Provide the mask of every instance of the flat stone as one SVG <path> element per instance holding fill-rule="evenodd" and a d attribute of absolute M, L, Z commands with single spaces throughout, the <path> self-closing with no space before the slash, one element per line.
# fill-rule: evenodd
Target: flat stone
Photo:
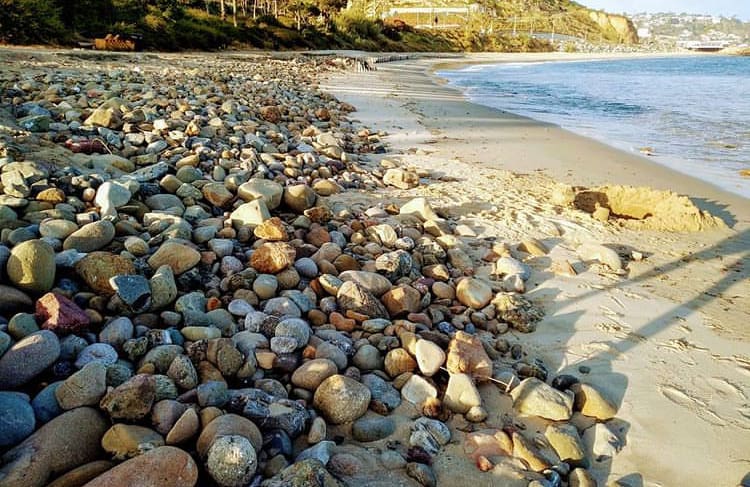
<path fill-rule="evenodd" d="M 605 395 L 603 391 L 590 384 L 582 383 L 576 383 L 570 388 L 575 394 L 574 409 L 582 414 L 586 416 L 593 417 L 600 421 L 606 421 L 615 417 L 617 413 L 617 407 L 612 400 Z"/>
<path fill-rule="evenodd" d="M 255 250 L 252 255 L 250 261 L 251 266 L 259 272 L 269 274 L 276 274 L 293 265 L 296 253 L 292 246 L 284 242 L 269 242 L 262 245 Z"/>
<path fill-rule="evenodd" d="M 272 217 L 263 199 L 257 199 L 243 204 L 238 207 L 230 214 L 229 218 L 235 228 L 239 229 L 240 227 L 247 226 L 253 228 L 261 224 L 266 220 Z"/>
<path fill-rule="evenodd" d="M 112 426 L 103 436 L 101 441 L 102 447 L 106 452 L 112 455 L 114 459 L 122 460 L 138 456 L 145 453 L 150 450 L 165 445 L 162 436 L 152 429 L 137 425 L 133 425 L 121 423 L 117 423 Z"/>
<path fill-rule="evenodd" d="M 425 379 L 419 375 L 413 374 L 406 382 L 401 389 L 401 393 L 402 397 L 411 403 L 418 406 L 422 404 L 427 400 L 431 398 L 437 398 L 437 389 Z"/>
<path fill-rule="evenodd" d="M 356 441 L 367 442 L 377 441 L 387 437 L 395 432 L 395 423 L 391 418 L 385 417 L 374 417 L 364 418 L 364 417 L 355 421 L 352 426 L 352 435 Z"/>
<path fill-rule="evenodd" d="M 372 318 L 389 318 L 387 310 L 384 306 L 375 296 L 360 285 L 352 281 L 345 281 L 339 289 L 337 296 L 337 301 L 340 308 L 345 311 L 351 311 Z"/>
<path fill-rule="evenodd" d="M 338 369 L 335 363 L 327 359 L 313 359 L 302 364 L 292 375 L 291 380 L 294 385 L 311 391 L 316 390 L 321 383 L 327 378 L 336 374 Z"/>
<path fill-rule="evenodd" d="M 341 281 L 351 281 L 355 282 L 371 293 L 375 296 L 379 297 L 391 289 L 393 285 L 385 276 L 372 272 L 350 270 L 341 273 L 338 277 Z"/>
<path fill-rule="evenodd" d="M 415 349 L 415 355 L 418 366 L 422 375 L 429 377 L 435 374 L 445 362 L 446 358 L 446 354 L 438 345 L 431 341 L 422 339 L 420 339 L 416 342 Z"/>

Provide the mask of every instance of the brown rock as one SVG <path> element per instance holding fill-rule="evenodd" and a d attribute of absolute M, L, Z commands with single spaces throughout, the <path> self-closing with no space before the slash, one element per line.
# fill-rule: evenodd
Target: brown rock
<path fill-rule="evenodd" d="M 221 208 L 227 205 L 235 196 L 227 189 L 223 183 L 216 182 L 218 183 L 208 183 L 201 188 L 204 197 L 208 202 L 217 207 Z"/>
<path fill-rule="evenodd" d="M 422 295 L 417 290 L 410 286 L 406 285 L 401 285 L 390 290 L 384 294 L 381 298 L 391 316 L 394 317 L 408 314 L 409 313 L 417 313 L 420 309 Z"/>
<path fill-rule="evenodd" d="M 162 436 L 152 429 L 137 425 L 133 425 L 121 423 L 115 423 L 103 436 L 101 442 L 102 448 L 116 459 L 121 459 L 131 458 L 142 454 L 152 448 L 164 445 L 164 440 Z"/>
<path fill-rule="evenodd" d="M 324 227 L 320 226 L 315 226 L 308 231 L 305 237 L 306 241 L 314 246 L 319 247 L 326 243 L 331 241 L 329 232 Z"/>
<path fill-rule="evenodd" d="M 169 446 L 162 446 L 154 449 L 144 454 L 123 463 L 106 472 L 85 485 L 84 487 L 192 487 L 196 485 L 198 478 L 198 468 L 191 456 L 183 450 Z"/>
<path fill-rule="evenodd" d="M 65 192 L 58 188 L 49 188 L 40 192 L 36 197 L 37 201 L 42 201 L 54 204 L 64 203 L 66 201 L 66 197 Z"/>
<path fill-rule="evenodd" d="M 264 106 L 260 108 L 260 116 L 265 120 L 271 123 L 277 124 L 280 121 L 282 116 L 281 111 L 278 106 Z"/>
<path fill-rule="evenodd" d="M 384 362 L 385 370 L 388 374 L 390 376 L 394 378 L 406 372 L 413 372 L 417 367 L 417 363 L 411 355 L 404 348 L 397 348 L 388 352 Z"/>
<path fill-rule="evenodd" d="M 254 235 L 258 238 L 270 241 L 287 241 L 289 238 L 286 230 L 281 219 L 277 217 L 273 217 L 263 222 L 254 229 Z"/>
<path fill-rule="evenodd" d="M 536 448 L 532 442 L 520 434 L 515 432 L 512 434 L 513 446 L 513 455 L 521 460 L 532 470 L 539 472 L 551 467 L 552 465 L 549 459 L 545 458 L 540 451 Z"/>
<path fill-rule="evenodd" d="M 65 472 L 98 459 L 101 455 L 100 439 L 108 427 L 107 422 L 97 410 L 87 407 L 83 407 L 66 412 L 47 423 L 20 444 L 0 456 L 0 487 L 44 487 L 53 476 L 60 472 Z"/>
<path fill-rule="evenodd" d="M 88 253 L 85 257 L 75 264 L 75 271 L 87 284 L 92 290 L 98 293 L 109 295 L 115 293 L 109 282 L 110 278 L 119 275 L 131 275 L 135 274 L 135 268 L 132 262 L 128 259 L 119 255 L 101 251 Z"/>
<path fill-rule="evenodd" d="M 302 364 L 292 375 L 291 380 L 294 385 L 308 390 L 313 391 L 326 379 L 331 376 L 336 374 L 338 370 L 336 364 L 328 359 L 322 358 L 308 361 Z"/>
<path fill-rule="evenodd" d="M 296 252 L 292 246 L 284 242 L 270 242 L 262 245 L 253 252 L 250 261 L 252 267 L 261 273 L 275 274 L 291 266 L 294 262 Z"/>
<path fill-rule="evenodd" d="M 471 375 L 475 380 L 480 381 L 487 379 L 492 376 L 492 362 L 486 352 L 481 342 L 477 337 L 468 334 L 459 330 L 449 344 L 446 366 L 449 372 L 455 374 L 464 373 Z"/>
<path fill-rule="evenodd" d="M 371 392 L 367 386 L 349 377 L 341 375 L 333 375 L 322 382 L 315 392 L 313 403 L 328 421 L 334 424 L 340 424 L 352 422 L 366 413 L 371 399 Z"/>
<path fill-rule="evenodd" d="M 201 254 L 189 245 L 177 239 L 170 240 L 162 244 L 156 252 L 148 259 L 148 263 L 152 269 L 156 270 L 163 265 L 169 265 L 172 269 L 174 274 L 178 275 L 192 268 L 200 262 L 201 258 Z"/>
<path fill-rule="evenodd" d="M 347 312 L 351 311 L 372 318 L 388 318 L 388 311 L 378 299 L 359 284 L 353 281 L 346 281 L 340 287 L 337 294 L 337 302 L 341 309 Z"/>
<path fill-rule="evenodd" d="M 107 393 L 100 403 L 100 408 L 108 412 L 111 418 L 116 419 L 124 419 L 133 421 L 141 419 L 148 415 L 154 402 L 156 395 L 156 380 L 152 375 L 139 374 L 130 379 Z"/>
<path fill-rule="evenodd" d="M 80 487 L 101 474 L 115 466 L 115 463 L 107 460 L 100 460 L 85 464 L 66 473 L 47 485 L 47 487 Z"/>
<path fill-rule="evenodd" d="M 36 315 L 37 321 L 41 322 L 41 328 L 53 331 L 58 334 L 78 333 L 86 329 L 90 324 L 90 317 L 72 301 L 64 296 L 56 293 L 50 292 L 41 297 L 36 303 Z"/>

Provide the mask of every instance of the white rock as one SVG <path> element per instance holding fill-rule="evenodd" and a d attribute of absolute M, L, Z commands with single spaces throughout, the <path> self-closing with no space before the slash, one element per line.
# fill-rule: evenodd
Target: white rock
<path fill-rule="evenodd" d="M 415 405 L 419 405 L 428 399 L 437 397 L 437 391 L 435 387 L 422 377 L 415 374 L 410 377 L 401 389 L 401 394 L 404 399 Z"/>
<path fill-rule="evenodd" d="M 446 354 L 438 345 L 431 341 L 423 339 L 419 339 L 416 344 L 415 349 L 415 355 L 417 363 L 422 374 L 428 377 L 434 375 L 444 363 L 446 359 Z"/>
<path fill-rule="evenodd" d="M 596 260 L 616 271 L 622 270 L 623 266 L 620 257 L 614 250 L 599 244 L 585 243 L 578 247 L 577 254 L 585 261 Z"/>
<path fill-rule="evenodd" d="M 424 221 L 431 220 L 442 220 L 434 211 L 430 205 L 424 197 L 421 197 L 413 199 L 400 207 L 400 214 L 414 214 Z"/>
<path fill-rule="evenodd" d="M 473 407 L 481 406 L 481 397 L 478 390 L 470 376 L 466 374 L 451 374 L 449 380 L 447 388 L 443 399 L 444 403 L 451 411 L 459 413 L 464 413 Z"/>

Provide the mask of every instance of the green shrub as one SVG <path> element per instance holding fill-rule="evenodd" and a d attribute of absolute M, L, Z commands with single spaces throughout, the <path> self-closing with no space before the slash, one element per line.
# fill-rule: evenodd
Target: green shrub
<path fill-rule="evenodd" d="M 43 43 L 62 43 L 68 38 L 65 27 L 60 18 L 60 10 L 52 0 L 0 0 L 0 42 L 18 44 Z"/>

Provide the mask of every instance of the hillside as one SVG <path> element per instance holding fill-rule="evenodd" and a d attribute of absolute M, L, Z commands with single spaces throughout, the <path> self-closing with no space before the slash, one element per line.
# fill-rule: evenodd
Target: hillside
<path fill-rule="evenodd" d="M 170 50 L 193 49 L 220 49 L 230 46 L 266 49 L 359 49 L 377 51 L 528 51 L 551 50 L 553 46 L 544 40 L 533 39 L 531 34 L 548 33 L 568 35 L 594 42 L 637 43 L 635 30 L 628 18 L 593 11 L 567 0 L 482 0 L 472 4 L 454 0 L 350 0 L 348 5 L 344 0 L 153 0 L 0 0 L 0 43 L 72 45 L 111 33 L 139 35 L 142 49 Z"/>

